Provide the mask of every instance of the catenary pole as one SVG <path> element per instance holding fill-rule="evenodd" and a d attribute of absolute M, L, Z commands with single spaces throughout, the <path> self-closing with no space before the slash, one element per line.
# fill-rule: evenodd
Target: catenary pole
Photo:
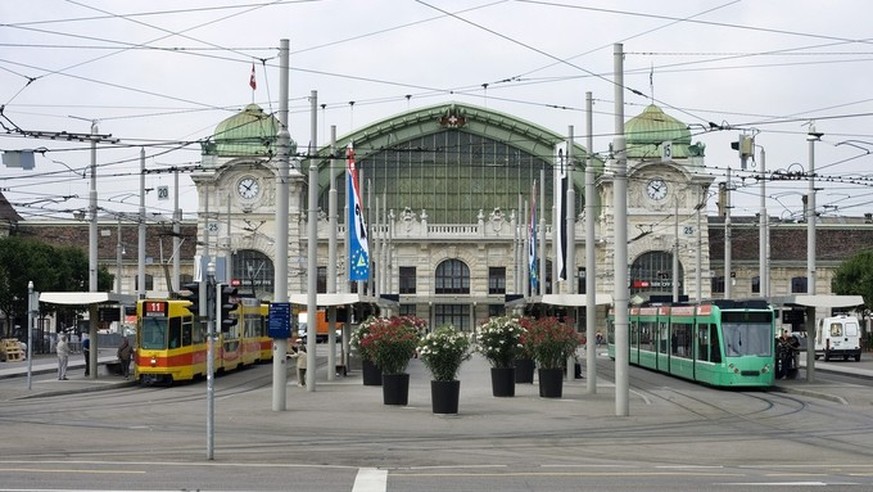
<path fill-rule="evenodd" d="M 594 206 L 595 187 L 594 182 L 594 159 L 592 151 L 593 145 L 593 100 L 591 92 L 586 92 L 586 124 L 587 134 L 586 145 L 587 149 L 585 173 L 585 228 L 586 276 L 585 280 L 586 290 L 586 356 L 587 390 L 588 394 L 595 394 L 597 381 L 596 360 L 596 327 L 596 264 Z"/>
<path fill-rule="evenodd" d="M 312 90 L 310 97 L 312 120 L 311 130 L 312 134 L 309 147 L 308 202 L 307 235 L 307 273 L 308 277 L 307 288 L 307 349 L 306 392 L 314 392 L 316 383 L 317 317 L 317 219 L 318 207 L 317 203 L 318 191 L 318 171 L 317 162 L 315 158 L 317 118 L 317 91 Z"/>
<path fill-rule="evenodd" d="M 731 167 L 728 165 L 726 173 L 725 193 L 724 232 L 724 298 L 729 300 L 732 296 L 732 279 L 731 275 L 732 269 L 732 248 L 731 225 L 731 193 L 732 189 L 731 176 Z"/>
<path fill-rule="evenodd" d="M 760 209 L 759 218 L 759 295 L 764 298 L 769 297 L 769 278 L 767 253 L 767 249 L 769 219 L 767 214 L 766 199 L 766 182 L 767 178 L 766 173 L 765 150 L 761 147 L 760 152 L 759 167 L 761 175 Z"/>
<path fill-rule="evenodd" d="M 615 376 L 615 416 L 629 416 L 629 347 L 628 324 L 628 303 L 629 299 L 628 282 L 627 215 L 627 169 L 624 115 L 623 48 L 622 43 L 615 43 L 614 48 L 615 99 L 614 103 L 615 125 L 613 148 L 615 163 L 614 190 L 614 220 L 615 224 L 614 277 L 615 343 L 616 349 Z"/>
<path fill-rule="evenodd" d="M 290 148 L 290 134 L 288 128 L 289 61 L 290 42 L 286 39 L 280 39 L 280 70 L 279 131 L 277 136 L 279 156 L 276 189 L 277 203 L 275 217 L 277 235 L 275 265 L 276 271 L 273 300 L 278 303 L 288 302 L 288 227 Z M 272 411 L 285 411 L 286 405 L 287 363 L 286 359 L 287 349 L 287 339 L 283 337 L 273 338 Z"/>

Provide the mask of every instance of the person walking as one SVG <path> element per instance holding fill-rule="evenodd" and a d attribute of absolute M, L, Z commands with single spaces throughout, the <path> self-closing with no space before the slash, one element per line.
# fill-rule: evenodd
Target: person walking
<path fill-rule="evenodd" d="M 68 380 L 66 374 L 69 357 L 71 350 L 69 344 L 68 344 L 66 335 L 62 333 L 59 337 L 56 347 L 56 351 L 58 360 L 58 380 Z"/>
<path fill-rule="evenodd" d="M 90 373 L 90 338 L 83 335 L 82 347 L 85 363 L 84 377 L 88 377 Z"/>
<path fill-rule="evenodd" d="M 122 374 L 125 379 L 129 379 L 129 367 L 132 355 L 132 348 L 129 343 L 128 339 L 124 337 L 117 351 L 117 356 L 119 360 L 121 367 Z"/>

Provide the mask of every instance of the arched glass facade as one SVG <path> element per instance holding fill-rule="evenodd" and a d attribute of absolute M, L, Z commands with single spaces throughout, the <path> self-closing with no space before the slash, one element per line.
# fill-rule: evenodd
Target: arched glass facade
<path fill-rule="evenodd" d="M 671 252 L 657 251 L 651 251 L 641 255 L 635 260 L 631 269 L 631 294 L 644 293 L 668 293 L 672 292 L 673 281 L 672 276 L 672 265 L 673 257 Z M 684 276 L 684 270 L 680 261 L 678 274 L 679 294 L 683 294 L 684 288 L 683 282 Z"/>
<path fill-rule="evenodd" d="M 232 278 L 241 280 L 241 284 L 238 289 L 240 293 L 248 293 L 259 297 L 272 295 L 274 288 L 274 265 L 271 259 L 259 251 L 253 250 L 239 250 L 233 255 L 232 262 Z"/>
<path fill-rule="evenodd" d="M 424 209 L 430 223 L 476 223 L 480 210 L 486 215 L 496 208 L 507 211 L 517 209 L 519 195 L 529 200 L 533 181 L 540 179 L 540 171 L 545 169 L 546 216 L 550 217 L 550 207 L 553 191 L 553 175 L 550 155 L 534 155 L 518 149 L 509 144 L 456 129 L 447 129 L 439 132 L 419 137 L 370 154 L 356 164 L 362 172 L 369 191 L 365 196 L 385 197 L 386 209 L 392 209 L 397 213 L 407 207 L 419 214 Z M 340 173 L 335 184 L 338 194 L 338 207 L 341 211 L 345 203 L 345 173 Z M 584 205 L 584 198 L 577 185 L 576 213 L 580 213 Z M 320 197 L 322 211 L 327 209 L 327 192 Z"/>

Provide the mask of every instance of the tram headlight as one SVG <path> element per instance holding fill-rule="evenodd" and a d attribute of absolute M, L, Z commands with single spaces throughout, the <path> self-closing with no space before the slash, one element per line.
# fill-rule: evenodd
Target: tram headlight
<path fill-rule="evenodd" d="M 150 359 L 150 363 L 151 367 L 156 367 L 157 365 L 157 359 L 153 357 Z"/>
<path fill-rule="evenodd" d="M 771 369 L 769 364 L 765 364 L 761 370 L 761 373 L 764 374 L 769 373 Z"/>

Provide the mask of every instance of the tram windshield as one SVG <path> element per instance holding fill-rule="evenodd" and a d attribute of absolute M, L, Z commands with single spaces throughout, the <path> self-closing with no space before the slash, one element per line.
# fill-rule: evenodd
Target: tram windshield
<path fill-rule="evenodd" d="M 746 313 L 739 313 L 735 316 L 724 313 L 722 321 L 722 329 L 725 347 L 725 353 L 727 357 L 751 356 L 772 356 L 773 339 L 772 316 L 768 313 L 759 313 L 765 316 L 750 316 Z"/>
<path fill-rule="evenodd" d="M 146 317 L 142 319 L 140 331 L 140 348 L 150 350 L 163 350 L 167 348 L 167 339 L 166 335 L 167 317 Z"/>

